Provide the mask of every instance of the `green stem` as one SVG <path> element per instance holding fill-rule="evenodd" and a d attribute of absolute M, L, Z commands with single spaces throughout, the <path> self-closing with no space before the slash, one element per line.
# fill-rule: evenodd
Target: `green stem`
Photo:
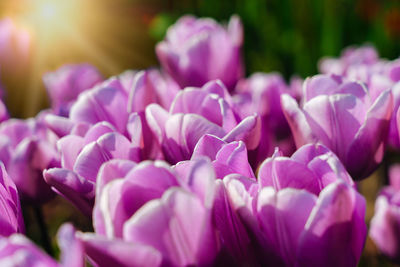
<path fill-rule="evenodd" d="M 43 247 L 48 254 L 52 256 L 54 256 L 54 252 L 52 248 L 50 240 L 47 229 L 46 224 L 43 217 L 43 213 L 41 207 L 39 206 L 34 206 L 34 211 L 37 222 L 39 227 L 41 238 L 41 243 Z"/>

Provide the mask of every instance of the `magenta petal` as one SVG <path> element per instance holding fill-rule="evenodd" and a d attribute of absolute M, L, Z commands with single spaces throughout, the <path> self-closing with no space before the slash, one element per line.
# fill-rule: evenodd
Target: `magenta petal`
<path fill-rule="evenodd" d="M 233 142 L 225 145 L 217 152 L 216 159 L 213 163 L 217 173 L 217 176 L 221 178 L 228 174 L 232 173 L 236 173 L 252 178 L 256 178 L 249 164 L 247 154 L 247 150 L 245 144 L 241 141 L 237 142 Z M 220 170 L 219 167 L 223 167 Z"/>
<path fill-rule="evenodd" d="M 301 147 L 291 156 L 291 160 L 292 159 L 305 165 L 306 165 L 316 157 L 331 152 L 331 150 L 324 145 L 318 143 L 316 144 L 308 144 Z"/>
<path fill-rule="evenodd" d="M 160 266 L 162 259 L 160 252 L 150 246 L 142 245 L 142 244 L 126 242 L 119 239 L 111 240 L 92 234 L 86 233 L 88 234 L 81 234 L 77 237 L 82 241 L 86 253 L 95 264 L 100 267 L 114 266 L 133 267 L 155 267 Z"/>
<path fill-rule="evenodd" d="M 150 104 L 146 109 L 146 119 L 148 123 L 150 128 L 154 134 L 160 144 L 161 144 L 165 136 L 165 126 L 167 119 L 168 121 L 169 116 L 168 112 L 160 106 L 156 104 Z"/>
<path fill-rule="evenodd" d="M 357 180 L 368 176 L 377 166 L 382 160 L 385 148 L 387 134 L 392 112 L 393 98 L 390 90 L 383 92 L 370 108 L 367 113 L 365 121 L 357 133 L 353 141 L 350 145 L 345 159 L 344 164 L 352 177 Z"/>
<path fill-rule="evenodd" d="M 397 190 L 400 191 L 400 164 L 397 163 L 390 166 L 389 171 L 389 178 L 390 186 L 391 186 Z"/>
<path fill-rule="evenodd" d="M 308 144 L 300 148 L 292 155 L 291 159 L 306 165 L 308 169 L 315 173 L 321 183 L 321 189 L 325 187 L 329 184 L 337 180 L 338 178 L 341 179 L 350 185 L 354 185 L 355 184 L 343 165 L 334 153 L 325 146 L 321 144 Z"/>
<path fill-rule="evenodd" d="M 202 104 L 204 100 L 208 95 L 205 91 L 195 88 L 188 88 L 179 92 L 172 103 L 170 109 L 170 114 L 185 113 L 192 113 L 202 115 L 201 108 L 202 110 Z M 218 105 L 213 107 L 217 107 L 217 111 L 219 109 Z"/>
<path fill-rule="evenodd" d="M 169 170 L 169 166 L 161 162 L 153 162 L 146 161 L 137 165 L 126 174 L 124 179 L 115 180 L 106 184 L 99 195 L 97 195 L 95 211 L 94 215 L 96 219 L 94 223 L 96 230 L 100 229 L 101 232 L 104 227 L 105 233 L 109 238 L 118 237 L 122 237 L 122 228 L 124 223 L 143 205 L 149 201 L 156 198 L 160 198 L 164 192 L 170 187 L 178 185 L 175 176 Z"/>
<path fill-rule="evenodd" d="M 248 162 L 247 151 L 244 143 L 240 141 L 227 144 L 219 138 L 215 136 L 211 135 L 205 135 L 200 139 L 195 148 L 191 159 L 199 158 L 203 156 L 206 156 L 212 160 L 218 178 L 222 178 L 226 175 L 233 173 L 238 173 L 248 177 L 255 177 L 253 172 Z"/>
<path fill-rule="evenodd" d="M 109 123 L 104 121 L 102 122 L 96 123 L 96 124 L 89 128 L 87 132 L 85 134 L 84 141 L 85 139 L 85 144 L 87 144 L 98 139 L 103 135 L 107 133 L 114 132 L 117 130 Z"/>
<path fill-rule="evenodd" d="M 317 140 L 310 126 L 307 121 L 306 117 L 302 110 L 299 107 L 295 99 L 293 99 L 290 95 L 285 94 L 281 96 L 281 103 L 283 112 L 288 122 L 292 132 L 296 145 L 298 148 L 305 144 L 310 143 L 316 142 Z"/>
<path fill-rule="evenodd" d="M 314 194 L 317 195 L 323 189 L 320 180 L 321 179 L 304 165 L 289 158 L 282 157 L 267 159 L 260 167 L 258 175 L 258 179 L 261 187 L 273 186 L 276 190 L 280 190 L 284 188 L 290 188 L 305 189 Z"/>
<path fill-rule="evenodd" d="M 63 117 L 54 115 L 52 114 L 47 114 L 45 117 L 45 122 L 46 126 L 50 129 L 60 137 L 67 135 L 71 132 L 74 125 L 74 123 L 68 118 Z"/>
<path fill-rule="evenodd" d="M 100 168 L 98 174 L 96 182 L 96 195 L 100 195 L 101 193 L 102 188 L 109 182 L 116 179 L 125 177 L 129 172 L 133 168 L 136 166 L 136 163 L 132 161 L 128 160 L 120 159 L 113 159 L 109 161 L 104 163 Z"/>
<path fill-rule="evenodd" d="M 168 160 L 173 163 L 190 158 L 197 142 L 204 134 L 212 134 L 220 137 L 225 134 L 222 128 L 215 124 L 196 114 L 174 114 L 168 120 L 165 129 L 166 139 L 163 144 L 163 150 Z"/>
<path fill-rule="evenodd" d="M 388 256 L 397 263 L 400 263 L 400 258 L 399 253 L 400 245 L 398 233 L 400 218 L 398 211 L 398 205 L 394 204 L 391 204 L 389 199 L 385 195 L 380 195 L 377 199 L 375 205 L 375 212 L 370 224 L 370 230 L 369 234 L 370 236 L 381 252 Z"/>
<path fill-rule="evenodd" d="M 95 182 L 97 175 L 99 169 L 102 164 L 112 158 L 110 153 L 102 148 L 97 142 L 92 142 L 84 147 L 79 155 L 76 159 L 73 169 L 79 176 L 81 176 L 90 181 Z"/>
<path fill-rule="evenodd" d="M 213 210 L 214 220 L 215 226 L 220 235 L 220 237 L 222 244 L 226 249 L 230 255 L 241 263 L 251 263 L 254 259 L 254 253 L 250 244 L 251 241 L 243 224 L 231 205 L 227 192 L 222 181 L 216 181 L 216 198 Z"/>
<path fill-rule="evenodd" d="M 40 249 L 26 237 L 21 234 L 15 234 L 7 238 L 0 238 L 0 266 L 38 266 L 55 267 L 59 267 L 58 263 Z"/>
<path fill-rule="evenodd" d="M 205 207 L 211 209 L 213 205 L 215 194 L 215 183 L 216 175 L 213 167 L 208 159 L 204 158 L 195 160 L 191 166 L 186 179 L 187 184 L 192 191 L 194 193 L 201 199 Z"/>
<path fill-rule="evenodd" d="M 1 201 L 0 210 L 1 208 L 0 217 L 0 225 L 1 223 L 0 232 L 0 236 L 8 236 L 16 232 L 23 233 L 25 230 L 23 218 L 17 189 L 14 183 L 8 175 L 3 164 L 0 161 L 0 203 Z"/>
<path fill-rule="evenodd" d="M 193 159 L 197 157 L 199 157 L 206 156 L 210 158 L 210 160 L 215 160 L 216 156 L 218 152 L 226 142 L 225 142 L 219 138 L 213 135 L 206 134 L 201 138 L 200 138 L 195 147 L 193 151 L 192 158 Z"/>
<path fill-rule="evenodd" d="M 277 192 L 271 187 L 267 187 L 262 189 L 258 196 L 257 205 L 257 217 L 260 223 L 262 234 L 257 236 L 264 250 L 264 259 L 265 263 L 274 265 L 279 263 L 288 266 L 294 266 L 296 262 L 296 256 L 298 241 L 306 223 L 310 213 L 318 199 L 314 195 L 302 190 L 297 190 L 289 188 L 281 190 Z"/>
<path fill-rule="evenodd" d="M 62 266 L 72 266 L 81 267 L 85 266 L 83 247 L 81 241 L 76 238 L 75 233 L 76 231 L 72 225 L 72 224 L 67 223 L 62 225 L 58 231 L 57 236 L 58 244 L 60 248 L 62 253 L 60 258 Z"/>
<path fill-rule="evenodd" d="M 328 95 L 337 93 L 337 89 L 340 84 L 341 80 L 337 79 L 341 76 L 329 75 L 318 75 L 311 77 L 307 78 L 304 82 L 303 89 L 304 101 L 308 101 L 317 96 L 322 95 Z"/>
<path fill-rule="evenodd" d="M 212 263 L 216 255 L 216 245 L 215 234 L 212 228 L 211 214 L 202 204 L 198 198 L 189 193 L 177 188 L 172 188 L 166 192 L 160 200 L 154 200 L 148 203 L 133 216 L 124 226 L 124 239 L 128 241 L 151 246 L 160 251 L 163 256 L 163 261 L 165 264 L 180 265 L 207 265 Z"/>
<path fill-rule="evenodd" d="M 50 73 L 46 73 L 43 77 L 43 81 L 50 97 L 53 109 L 58 113 L 65 115 L 68 114 L 69 105 L 81 92 L 90 88 L 102 81 L 102 77 L 96 68 L 88 64 L 80 64 L 78 65 L 65 65 L 56 71 Z"/>
<path fill-rule="evenodd" d="M 74 135 L 67 135 L 59 140 L 57 143 L 57 146 L 61 153 L 61 163 L 62 167 L 72 170 L 75 163 L 77 157 L 81 151 L 85 144 L 84 140 L 82 137 Z"/>
<path fill-rule="evenodd" d="M 32 134 L 32 130 L 28 122 L 23 120 L 15 119 L 11 119 L 7 121 L 6 121 L 1 124 L 0 131 L 1 134 L 6 136 L 10 139 L 11 145 L 12 147 L 16 147 L 24 138 L 28 137 Z"/>
<path fill-rule="evenodd" d="M 365 222 L 365 199 L 351 187 L 342 182 L 337 182 L 327 186 L 321 193 L 317 202 L 305 226 L 305 230 L 300 238 L 298 253 L 297 252 L 299 266 L 356 266 L 364 246 L 367 230 Z"/>
<path fill-rule="evenodd" d="M 250 150 L 256 149 L 259 144 L 261 135 L 261 123 L 259 115 L 253 115 L 247 117 L 241 121 L 238 125 L 223 137 L 223 140 L 229 143 L 229 142 L 242 140 L 246 145 L 246 147 Z"/>
<path fill-rule="evenodd" d="M 93 201 L 95 192 L 95 187 L 93 183 L 79 176 L 73 172 L 65 169 L 57 168 L 46 170 L 43 173 L 44 178 L 47 183 L 54 188 L 61 194 L 68 199 L 79 209 L 87 216 L 91 216 L 92 214 Z"/>
<path fill-rule="evenodd" d="M 137 113 L 131 113 L 129 117 L 127 125 L 127 129 L 133 146 L 140 147 L 143 145 L 143 131 L 142 122 L 139 114 Z"/>
<path fill-rule="evenodd" d="M 134 77 L 133 83 L 130 91 L 128 103 L 128 113 L 144 111 L 149 104 L 153 103 L 157 103 L 157 97 L 153 89 L 149 84 L 148 71 L 139 71 Z"/>
<path fill-rule="evenodd" d="M 322 95 L 318 96 L 307 102 L 304 107 L 304 112 L 314 135 L 317 136 L 319 141 L 329 147 L 337 154 L 339 158 L 345 158 L 347 150 L 364 120 L 366 112 L 365 107 L 361 100 L 352 95 L 347 95 L 338 94 L 330 96 Z"/>
<path fill-rule="evenodd" d="M 202 90 L 207 92 L 210 94 L 215 94 L 222 98 L 231 106 L 232 106 L 232 98 L 226 87 L 222 81 L 218 79 L 214 80 L 212 80 L 206 83 L 202 88 Z"/>
<path fill-rule="evenodd" d="M 96 142 L 106 151 L 107 151 L 112 158 L 127 159 L 134 161 L 139 162 L 141 158 L 140 153 L 140 147 L 133 147 L 131 143 L 125 136 L 120 134 L 117 132 L 111 132 L 113 133 L 108 133 L 100 137 Z"/>
<path fill-rule="evenodd" d="M 45 202 L 52 198 L 54 194 L 50 188 L 43 179 L 42 172 L 45 168 L 59 166 L 59 163 L 57 157 L 58 156 L 52 147 L 42 141 L 27 138 L 18 145 L 12 157 L 8 168 L 8 172 L 15 183 L 18 189 L 22 199 L 29 201 Z"/>
<path fill-rule="evenodd" d="M 102 121 L 107 121 L 113 125 L 121 132 L 125 132 L 126 123 L 128 118 L 128 114 L 126 110 L 127 104 L 127 100 L 125 94 L 117 88 L 109 87 L 98 87 L 80 95 L 78 99 L 72 107 L 70 113 L 71 120 L 75 122 L 84 122 L 92 124 Z"/>

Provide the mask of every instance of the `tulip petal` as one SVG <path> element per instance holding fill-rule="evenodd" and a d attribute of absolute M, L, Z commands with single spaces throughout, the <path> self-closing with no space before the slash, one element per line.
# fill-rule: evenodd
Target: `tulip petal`
<path fill-rule="evenodd" d="M 364 246 L 367 230 L 365 222 L 365 199 L 352 188 L 341 181 L 329 185 L 322 191 L 318 200 L 306 224 L 305 229 L 300 239 L 298 253 L 297 252 L 299 266 L 356 266 Z"/>
<path fill-rule="evenodd" d="M 155 249 L 150 246 L 148 246 L 136 243 L 125 242 L 119 239 L 111 240 L 92 234 L 86 233 L 78 235 L 78 237 L 82 242 L 85 249 L 85 252 L 96 265 L 100 267 L 112 266 L 135 267 L 155 267 L 160 266 L 162 259 L 161 254 Z"/>
<path fill-rule="evenodd" d="M 290 96 L 284 93 L 281 97 L 281 103 L 283 112 L 288 122 L 296 144 L 297 149 L 298 148 L 308 143 L 314 143 L 318 141 L 312 130 L 307 120 L 305 115 L 298 105 L 295 99 Z"/>
<path fill-rule="evenodd" d="M 393 98 L 389 89 L 388 91 L 383 92 L 370 108 L 367 113 L 365 121 L 355 136 L 353 141 L 350 145 L 344 161 L 346 168 L 352 177 L 357 180 L 358 179 L 364 178 L 371 174 L 371 173 L 381 161 L 383 157 L 387 134 L 392 112 Z"/>
<path fill-rule="evenodd" d="M 139 243 L 152 246 L 161 252 L 163 256 L 165 264 L 181 265 L 206 265 L 211 264 L 216 254 L 216 246 L 214 234 L 212 230 L 211 214 L 203 206 L 200 200 L 193 195 L 178 188 L 172 188 L 166 192 L 160 200 L 154 200 L 149 202 L 138 211 L 124 226 L 124 239 L 130 242 Z"/>

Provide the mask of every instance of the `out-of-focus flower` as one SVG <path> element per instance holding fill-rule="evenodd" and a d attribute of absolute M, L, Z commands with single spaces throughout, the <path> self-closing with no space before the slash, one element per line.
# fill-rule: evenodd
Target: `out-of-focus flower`
<path fill-rule="evenodd" d="M 209 174 L 209 163 L 200 160 L 188 169 L 188 179 L 175 178 L 171 169 L 156 163 L 145 162 L 132 167 L 130 171 L 117 162 L 105 164 L 104 171 L 110 167 L 114 173 L 128 172 L 124 179 L 112 179 L 103 187 L 98 183 L 100 193 L 96 202 L 98 206 L 99 216 L 94 215 L 96 229 L 101 235 L 96 235 L 87 233 L 78 235 L 84 245 L 85 251 L 97 266 L 108 266 L 118 264 L 118 266 L 158 266 L 162 265 L 173 266 L 202 265 L 212 265 L 218 251 L 217 237 L 212 222 L 212 206 L 214 199 L 214 190 L 212 185 L 215 180 L 215 175 Z M 121 192 L 121 198 L 115 199 L 115 192 Z M 103 175 L 104 179 L 108 179 L 109 175 Z M 179 181 L 180 188 L 176 186 Z"/>
<path fill-rule="evenodd" d="M 288 95 L 282 95 L 282 108 L 291 128 L 297 147 L 310 143 L 321 142 L 337 154 L 353 178 L 358 180 L 366 177 L 374 171 L 382 160 L 385 148 L 393 106 L 393 98 L 390 90 L 383 91 L 374 102 L 370 97 L 367 90 L 362 84 L 355 82 L 344 82 L 340 76 L 317 75 L 305 81 L 304 90 L 304 102 L 301 108 L 293 98 Z"/>
<path fill-rule="evenodd" d="M 104 79 L 96 68 L 88 64 L 78 64 L 76 65 L 65 65 L 53 72 L 46 73 L 43 77 L 43 81 L 47 90 L 54 113 L 63 116 L 68 116 L 70 107 L 74 102 L 80 93 L 91 88 Z"/>
<path fill-rule="evenodd" d="M 22 213 L 18 194 L 17 189 L 14 183 L 10 178 L 7 173 L 3 164 L 0 161 L 0 200 L 1 204 L 0 221 L 1 226 L 0 229 L 0 236 L 8 236 L 14 233 L 24 233 L 24 225 Z"/>
<path fill-rule="evenodd" d="M 0 122 L 2 122 L 8 119 L 9 117 L 9 115 L 6 107 L 3 101 L 1 99 L 0 102 Z M 0 90 L 0 94 L 1 96 L 3 91 L 1 88 Z"/>
<path fill-rule="evenodd" d="M 400 164 L 392 165 L 389 171 L 390 185 L 383 188 L 376 200 L 375 207 L 375 213 L 370 225 L 370 236 L 382 253 L 389 257 L 397 263 L 400 263 L 400 238 L 399 234 L 400 230 Z"/>
<path fill-rule="evenodd" d="M 215 21 L 211 19 L 199 19 L 189 16 L 185 16 L 180 19 L 172 26 L 168 30 L 165 40 L 160 43 L 156 46 L 156 52 L 162 66 L 177 82 L 182 87 L 192 86 L 201 87 L 210 80 L 219 79 L 230 89 L 233 89 L 236 83 L 243 75 L 243 69 L 241 57 L 241 48 L 243 40 L 243 32 L 240 20 L 236 15 L 231 18 L 227 28 L 224 28 Z"/>
<path fill-rule="evenodd" d="M 159 148 L 154 140 L 144 115 L 144 111 L 147 105 L 154 103 L 160 104 L 163 108 L 169 108 L 176 94 L 180 89 L 176 83 L 169 77 L 161 73 L 158 70 L 152 69 L 150 70 L 137 72 L 133 71 L 127 71 L 118 76 L 112 77 L 90 89 L 80 94 L 77 100 L 72 104 L 70 113 L 68 118 L 51 114 L 46 115 L 46 122 L 49 128 L 53 130 L 58 136 L 62 137 L 69 134 L 77 134 L 83 136 L 88 129 L 93 125 L 99 122 L 106 122 L 111 124 L 120 133 L 128 137 L 134 138 L 138 137 L 142 138 L 141 145 L 145 158 L 157 158 L 159 154 Z"/>
<path fill-rule="evenodd" d="M 253 241 L 257 258 L 262 266 L 356 266 L 361 254 L 364 244 L 366 235 L 365 212 L 365 200 L 354 188 L 350 178 L 336 156 L 325 147 L 318 145 L 307 145 L 298 150 L 291 158 L 280 157 L 276 155 L 272 158 L 267 160 L 261 165 L 258 177 L 258 183 L 235 175 L 230 175 L 224 178 L 224 185 L 234 209 L 251 233 L 250 236 Z"/>
<path fill-rule="evenodd" d="M 56 150 L 55 144 L 58 139 L 56 135 L 46 127 L 43 121 L 46 111 L 39 114 L 36 118 L 32 118 L 27 120 L 22 120 L 12 119 L 2 123 L 0 127 L 0 159 L 4 164 L 8 172 L 15 183 L 22 200 L 32 203 L 42 203 L 47 201 L 55 195 L 43 179 L 42 173 L 45 168 L 60 167 L 60 162 L 59 155 Z"/>
<path fill-rule="evenodd" d="M 260 144 L 256 151 L 250 152 L 250 162 L 255 169 L 263 160 L 272 155 L 274 148 L 278 146 L 283 150 L 286 155 L 292 154 L 295 150 L 295 146 L 291 136 L 290 128 L 282 111 L 280 100 L 281 95 L 286 93 L 295 96 L 295 92 L 292 92 L 282 77 L 277 73 L 266 74 L 260 73 L 256 73 L 247 79 L 240 80 L 236 88 L 237 93 L 234 98 L 237 109 L 243 119 L 244 118 L 255 113 L 259 114 L 261 121 L 261 133 Z"/>
<path fill-rule="evenodd" d="M 188 88 L 178 93 L 171 106 L 169 112 L 155 104 L 149 105 L 146 110 L 146 119 L 152 131 L 161 146 L 165 159 L 174 164 L 180 161 L 189 160 L 198 141 L 203 135 L 208 134 L 214 135 L 227 142 L 243 140 L 249 150 L 253 150 L 258 146 L 260 139 L 260 120 L 256 113 L 241 120 L 232 106 L 232 100 L 224 85 L 218 81 L 211 81 L 201 88 Z"/>
<path fill-rule="evenodd" d="M 348 71 L 349 67 L 354 67 L 366 65 L 373 65 L 379 61 L 379 56 L 377 52 L 374 47 L 369 45 L 366 45 L 358 48 L 352 46 L 344 49 L 339 59 L 333 58 L 322 58 L 319 64 L 319 69 L 321 73 L 326 74 L 346 75 Z"/>
<path fill-rule="evenodd" d="M 0 65 L 9 68 L 14 69 L 25 64 L 26 64 L 30 50 L 31 42 L 31 38 L 30 34 L 27 30 L 20 27 L 10 18 L 5 18 L 0 21 Z"/>
<path fill-rule="evenodd" d="M 61 256 L 60 263 L 57 262 L 41 250 L 26 237 L 20 234 L 15 234 L 7 238 L 0 238 L 0 265 L 9 267 L 26 266 L 40 266 L 57 267 L 84 266 L 84 257 L 81 242 L 75 238 L 75 230 L 73 226 L 69 224 L 65 224 L 60 229 L 58 233 L 58 243 L 62 252 Z"/>
<path fill-rule="evenodd" d="M 90 127 L 99 122 L 106 122 L 112 125 L 119 133 L 127 135 L 127 125 L 129 114 L 127 110 L 128 96 L 133 84 L 137 72 L 133 71 L 126 71 L 118 76 L 114 76 L 102 82 L 97 84 L 93 87 L 80 93 L 77 99 L 71 105 L 68 118 L 54 114 L 49 114 L 45 117 L 45 121 L 48 127 L 60 137 L 70 134 L 75 134 L 83 136 Z"/>
<path fill-rule="evenodd" d="M 380 94 L 386 90 L 392 88 L 394 101 L 393 108 L 393 113 L 394 115 L 400 105 L 400 86 L 398 82 L 400 79 L 400 59 L 390 61 L 379 58 L 378 53 L 373 46 L 363 46 L 359 47 L 350 47 L 344 50 L 340 58 L 336 59 L 333 58 L 323 59 L 320 64 L 320 72 L 327 74 L 334 74 L 343 75 L 350 80 L 355 80 L 366 84 L 372 101 L 379 97 Z M 392 116 L 389 129 L 388 144 L 393 148 L 400 149 L 400 143 L 398 139 L 398 134 L 395 116 Z"/>

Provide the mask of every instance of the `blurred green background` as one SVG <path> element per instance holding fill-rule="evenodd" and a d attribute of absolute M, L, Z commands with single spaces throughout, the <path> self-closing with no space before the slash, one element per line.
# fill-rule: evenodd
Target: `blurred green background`
<path fill-rule="evenodd" d="M 154 19 L 151 26 L 153 36 L 158 40 L 162 39 L 166 27 L 183 14 L 189 13 L 198 16 L 213 17 L 220 21 L 227 21 L 232 14 L 237 14 L 242 18 L 245 31 L 245 40 L 244 51 L 247 74 L 257 71 L 279 71 L 287 78 L 294 74 L 298 74 L 304 77 L 317 73 L 317 61 L 323 56 L 338 56 L 343 48 L 350 45 L 369 43 L 374 44 L 383 57 L 392 58 L 398 57 L 400 52 L 400 0 L 325 0 L 265 0 L 229 1 L 199 0 L 197 1 L 170 1 L 171 12 L 163 12 Z"/>

